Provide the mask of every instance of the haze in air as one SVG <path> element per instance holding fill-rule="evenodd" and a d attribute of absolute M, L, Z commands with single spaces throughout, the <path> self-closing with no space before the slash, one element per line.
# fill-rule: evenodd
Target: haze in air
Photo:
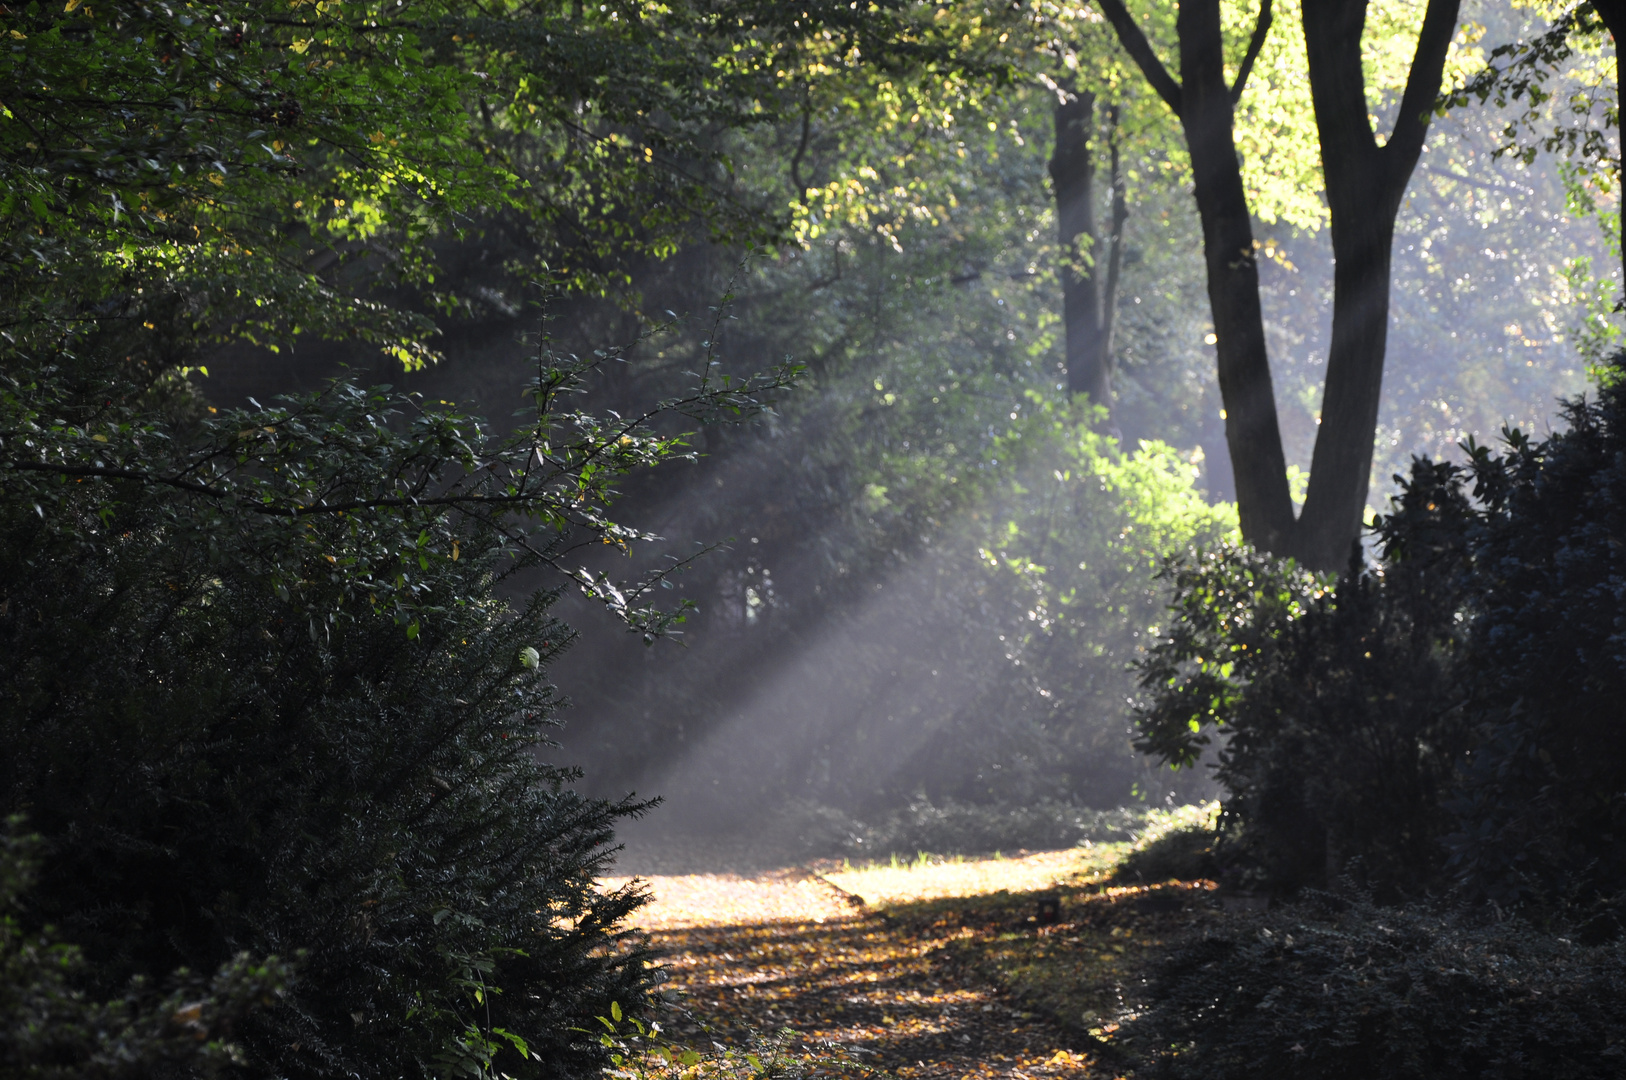
<path fill-rule="evenodd" d="M 1011 3 L 346 1 L 74 3 L 7 10 L 0 90 L 4 214 L 0 335 L 0 714 L 5 752 L 0 953 L 15 972 L 3 1058 L 31 1075 L 773 1076 L 888 1075 L 1460 1076 L 1615 1068 L 1626 868 L 1618 719 L 1622 414 L 1617 4 L 1511 0 Z"/>

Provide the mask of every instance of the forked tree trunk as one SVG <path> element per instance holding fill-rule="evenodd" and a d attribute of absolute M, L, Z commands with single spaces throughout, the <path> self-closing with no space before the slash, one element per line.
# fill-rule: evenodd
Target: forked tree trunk
<path fill-rule="evenodd" d="M 1219 0 L 1184 0 L 1176 19 L 1181 80 L 1171 77 L 1120 0 L 1099 0 L 1123 45 L 1182 124 L 1192 163 L 1195 195 L 1203 228 L 1209 294 L 1217 340 L 1218 374 L 1243 536 L 1258 548 L 1296 557 L 1313 569 L 1340 570 L 1359 531 L 1369 483 L 1387 333 L 1390 262 L 1395 217 L 1422 146 L 1457 16 L 1459 0 L 1430 0 L 1393 134 L 1380 148 L 1370 127 L 1361 62 L 1361 39 L 1367 0 L 1308 0 L 1301 6 L 1336 259 L 1333 334 L 1307 503 L 1299 520 L 1294 519 L 1266 351 L 1251 219 L 1234 142 L 1234 108 L 1271 26 L 1271 0 L 1264 0 L 1236 80 L 1226 87 Z"/>
<path fill-rule="evenodd" d="M 1054 107 L 1055 142 L 1049 170 L 1055 195 L 1059 245 L 1062 256 L 1063 313 L 1067 383 L 1069 394 L 1087 394 L 1091 403 L 1107 408 L 1109 428 L 1112 403 L 1113 341 L 1118 289 L 1122 270 L 1125 225 L 1128 219 L 1122 163 L 1116 136 L 1117 106 L 1108 107 L 1111 199 L 1111 228 L 1106 239 L 1099 235 L 1095 211 L 1097 169 L 1092 141 L 1096 123 L 1096 97 L 1082 90 Z"/>

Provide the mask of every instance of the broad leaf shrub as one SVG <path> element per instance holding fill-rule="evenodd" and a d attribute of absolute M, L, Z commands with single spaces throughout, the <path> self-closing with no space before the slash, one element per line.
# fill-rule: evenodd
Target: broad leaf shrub
<path fill-rule="evenodd" d="M 1567 898 L 1581 905 L 1595 937 L 1618 933 L 1626 884 L 1626 748 L 1619 735 L 1626 689 L 1626 468 L 1626 355 L 1617 358 L 1595 401 L 1568 402 L 1563 411 L 1566 429 L 1538 444 L 1512 434 L 1509 451 L 1500 457 L 1473 446 L 1468 474 L 1482 510 L 1472 537 L 1472 648 L 1460 669 L 1459 686 L 1476 725 L 1476 745 L 1450 806 L 1459 824 L 1452 841 L 1452 869 L 1470 888 L 1504 905 L 1534 898 Z"/>
<path fill-rule="evenodd" d="M 1223 736 L 1213 774 L 1227 790 L 1218 858 L 1230 885 L 1290 889 L 1335 878 L 1348 858 L 1359 856 L 1361 874 L 1391 892 L 1418 888 L 1432 881 L 1444 857 L 1441 839 L 1448 829 L 1440 796 L 1469 740 L 1467 723 L 1451 682 L 1452 664 L 1462 645 L 1457 612 L 1460 531 L 1444 523 L 1461 517 L 1464 500 L 1434 466 L 1419 463 L 1382 535 L 1385 562 L 1371 571 L 1356 561 L 1336 582 L 1239 547 L 1227 546 L 1173 560 L 1166 572 L 1176 595 L 1166 633 L 1139 667 L 1147 699 L 1139 716 L 1140 746 L 1177 766 L 1192 767 L 1217 730 Z"/>
<path fill-rule="evenodd" d="M 1626 877 L 1626 754 L 1613 734 L 1626 677 L 1626 391 L 1610 377 L 1595 398 L 1564 405 L 1565 429 L 1538 443 L 1510 429 L 1502 453 L 1469 441 L 1464 464 L 1416 460 L 1390 513 L 1375 522 L 1377 564 L 1353 563 L 1337 580 L 1315 578 L 1288 563 L 1232 546 L 1188 553 L 1166 567 L 1175 594 L 1168 627 L 1141 666 L 1140 746 L 1173 765 L 1190 765 L 1211 741 L 1220 741 L 1216 777 L 1227 789 L 1219 851 L 1233 882 L 1284 890 L 1334 881 L 1347 868 L 1387 899 L 1449 884 L 1504 905 L 1527 899 L 1586 907 L 1602 920 L 1590 934 L 1613 934 Z"/>
<path fill-rule="evenodd" d="M 1617 1006 L 1626 994 L 1626 946 L 1590 947 L 1542 932 L 1515 918 L 1500 922 L 1415 907 L 1377 906 L 1365 895 L 1308 891 L 1298 904 L 1260 919 L 1237 920 L 1179 950 L 1154 977 L 1150 990 L 1153 1007 L 1128 1025 L 1124 1040 L 1143 1062 L 1137 1076 L 1223 1080 L 1263 1077 L 1312 1080 L 1496 1080 L 1533 1077 L 1612 1078 L 1626 1073 L 1626 1022 Z"/>
<path fill-rule="evenodd" d="M 173 972 L 160 986 L 137 977 L 105 999 L 88 994 L 77 984 L 86 967 L 81 950 L 60 940 L 50 928 L 27 932 L 18 920 L 28 901 L 37 862 L 37 839 L 26 834 L 21 819 L 13 818 L 0 836 L 0 1076 L 8 1080 L 135 1080 L 159 1074 L 212 1077 L 233 1071 L 244 1059 L 241 1047 L 232 1042 L 232 1030 L 251 1012 L 274 1004 L 292 979 L 291 965 L 274 957 L 259 963 L 242 954 L 222 964 L 210 979 L 183 970 Z"/>
<path fill-rule="evenodd" d="M 1626 758 L 1616 730 L 1625 688 L 1626 389 L 1618 356 L 1594 399 L 1566 403 L 1564 429 L 1540 442 L 1508 430 L 1500 453 L 1468 441 L 1463 465 L 1416 460 L 1391 513 L 1375 525 L 1381 561 L 1325 582 L 1244 550 L 1219 551 L 1171 563 L 1177 596 L 1171 629 L 1143 668 L 1142 742 L 1169 761 L 1186 762 L 1216 734 L 1222 741 L 1218 774 L 1228 793 L 1215 852 L 1222 875 L 1300 897 L 1261 921 L 1229 922 L 1178 953 L 1150 988 L 1151 1008 L 1130 1029 L 1149 1074 L 1176 1077 L 1616 1077 L 1626 1070 L 1626 1029 L 1615 1006 L 1626 992 L 1626 950 L 1620 935 L 1626 879 Z M 1337 881 L 1338 894 L 1302 888 Z"/>

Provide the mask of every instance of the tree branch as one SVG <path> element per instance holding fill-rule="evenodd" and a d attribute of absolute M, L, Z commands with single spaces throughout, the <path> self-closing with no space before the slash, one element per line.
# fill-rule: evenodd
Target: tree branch
<path fill-rule="evenodd" d="M 1272 7 L 1272 0 L 1262 0 L 1258 17 L 1243 61 L 1230 91 L 1231 102 L 1234 107 L 1239 101 L 1252 70 L 1267 38 L 1273 22 Z"/>
<path fill-rule="evenodd" d="M 1430 0 L 1426 12 L 1393 130 L 1383 150 L 1385 157 L 1398 158 L 1405 162 L 1405 174 L 1409 178 L 1412 162 L 1420 152 L 1430 116 L 1435 108 L 1443 73 L 1443 67 L 1457 23 L 1460 0 Z"/>
<path fill-rule="evenodd" d="M 430 507 L 465 507 L 483 505 L 510 507 L 552 503 L 563 506 L 565 501 L 543 493 L 506 495 L 466 494 L 451 493 L 433 497 L 384 497 L 356 499 L 332 503 L 255 502 L 245 499 L 237 504 L 240 509 L 267 516 L 299 518 L 315 515 L 348 513 L 360 510 Z M 86 478 L 125 480 L 148 486 L 165 487 L 214 499 L 224 499 L 247 493 L 138 470 L 101 466 L 84 466 L 32 461 L 6 461 L 0 468 Z"/>
<path fill-rule="evenodd" d="M 1182 114 L 1182 87 L 1170 74 L 1159 59 L 1143 32 L 1120 0 L 1099 0 L 1101 10 L 1114 29 L 1120 42 L 1140 68 L 1152 87 L 1178 117 Z"/>
<path fill-rule="evenodd" d="M 808 187 L 801 174 L 801 166 L 809 147 L 811 130 L 810 126 L 811 112 L 810 90 L 804 90 L 804 99 L 802 111 L 800 141 L 790 164 L 790 172 L 796 192 L 796 198 L 800 201 L 806 197 Z"/>

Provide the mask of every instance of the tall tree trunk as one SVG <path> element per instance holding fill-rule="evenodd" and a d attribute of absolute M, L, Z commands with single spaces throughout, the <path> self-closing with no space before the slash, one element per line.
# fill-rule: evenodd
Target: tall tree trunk
<path fill-rule="evenodd" d="M 1256 27 L 1234 85 L 1226 86 L 1219 0 L 1184 0 L 1177 15 L 1181 79 L 1171 77 L 1121 0 L 1100 0 L 1100 7 L 1122 43 L 1154 89 L 1181 121 L 1192 163 L 1195 198 L 1202 226 L 1208 290 L 1216 340 L 1218 380 L 1224 407 L 1225 436 L 1233 470 L 1241 530 L 1245 539 L 1260 549 L 1287 554 L 1295 525 L 1266 349 L 1251 220 L 1234 139 L 1234 107 L 1272 23 L 1270 0 L 1263 0 Z"/>
<path fill-rule="evenodd" d="M 1459 0 L 1430 0 L 1408 81 L 1389 140 L 1379 146 L 1369 121 L 1360 45 L 1368 0 L 1319 0 L 1303 5 L 1303 23 L 1335 258 L 1332 336 L 1308 494 L 1291 550 L 1303 563 L 1321 569 L 1337 569 L 1344 563 L 1361 527 L 1367 497 L 1380 400 L 1388 323 L 1392 242 L 1397 214 L 1423 145 L 1428 119 L 1435 105 L 1446 53 L 1456 24 Z"/>
<path fill-rule="evenodd" d="M 1234 99 L 1225 79 L 1219 0 L 1188 0 L 1178 9 L 1177 30 L 1180 46 L 1181 92 L 1180 116 L 1192 164 L 1195 195 L 1203 230 L 1208 291 L 1216 337 L 1218 380 L 1225 411 L 1225 432 L 1234 471 L 1242 534 L 1258 548 L 1283 552 L 1291 542 L 1294 520 L 1265 340 L 1251 218 L 1234 141 Z"/>
<path fill-rule="evenodd" d="M 1626 0 L 1591 0 L 1592 6 L 1610 33 L 1616 48 L 1617 115 L 1626 115 L 1621 106 L 1626 103 L 1621 97 L 1622 44 L 1626 37 Z M 1623 270 L 1626 270 L 1626 211 L 1621 216 L 1620 225 L 1623 262 Z M 1617 177 L 1618 184 L 1624 177 Z"/>
<path fill-rule="evenodd" d="M 1117 139 L 1118 105 L 1107 107 L 1111 197 L 1111 222 L 1109 235 L 1103 239 L 1098 232 L 1095 210 L 1096 167 L 1092 140 L 1096 124 L 1096 96 L 1084 90 L 1057 105 L 1054 111 L 1055 143 L 1049 168 L 1056 200 L 1059 245 L 1062 253 L 1063 315 L 1066 345 L 1065 359 L 1069 394 L 1087 394 L 1091 403 L 1106 408 L 1108 430 L 1116 432 L 1111 426 L 1114 332 L 1125 245 L 1125 228 L 1129 216 L 1120 146 Z M 1102 247 L 1107 248 L 1104 271 L 1102 264 Z"/>
<path fill-rule="evenodd" d="M 1108 108 L 1108 136 L 1111 194 L 1111 223 L 1109 259 L 1101 306 L 1103 357 L 1109 391 L 1115 370 L 1115 332 L 1126 241 L 1126 228 L 1129 217 L 1126 178 L 1124 173 L 1119 135 L 1120 106 L 1115 103 Z"/>
<path fill-rule="evenodd" d="M 1095 164 L 1091 142 L 1095 121 L 1095 96 L 1083 90 L 1056 105 L 1054 112 L 1055 145 L 1049 167 L 1055 197 L 1059 244 L 1062 261 L 1063 317 L 1066 344 L 1065 361 L 1069 394 L 1087 394 L 1092 404 L 1110 408 L 1110 383 L 1104 347 L 1103 316 L 1097 269 L 1101 252 L 1095 216 Z"/>

